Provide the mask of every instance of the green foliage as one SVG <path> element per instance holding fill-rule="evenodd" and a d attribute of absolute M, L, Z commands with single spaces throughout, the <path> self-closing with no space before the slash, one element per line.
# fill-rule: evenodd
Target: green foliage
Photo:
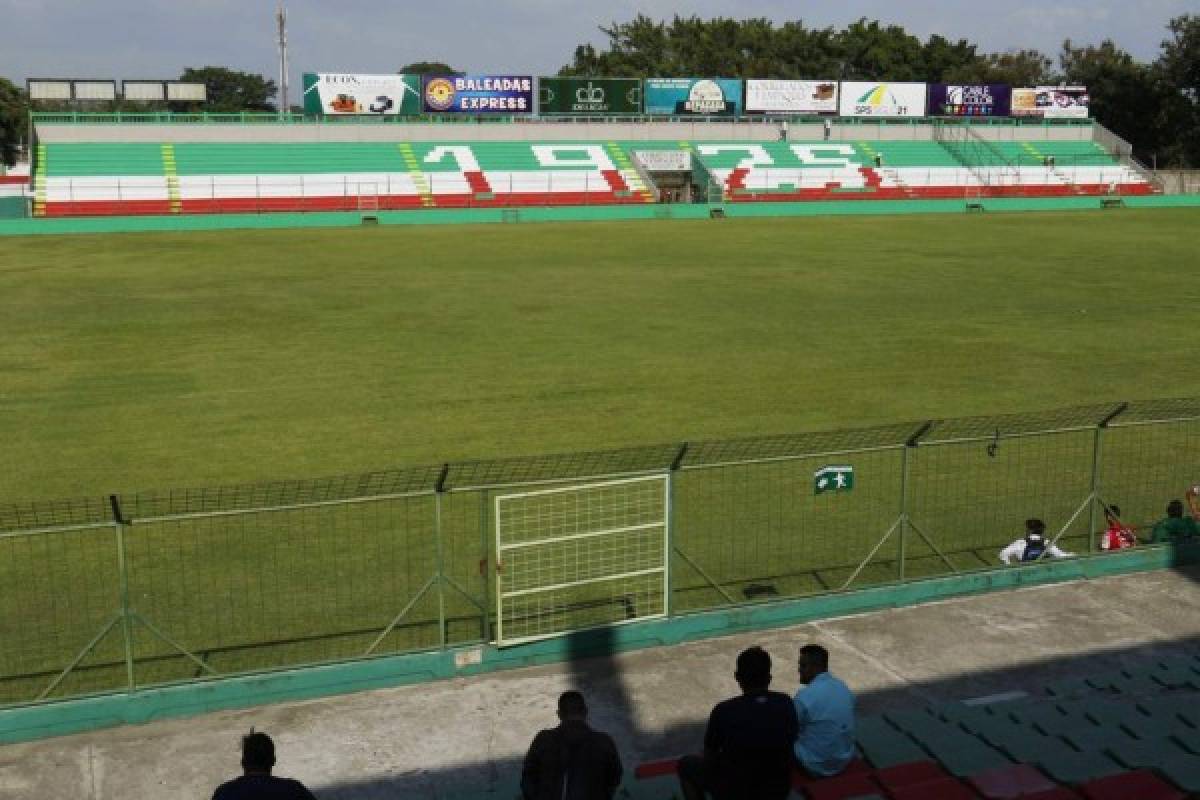
<path fill-rule="evenodd" d="M 1161 144 L 1164 105 L 1163 88 L 1158 72 L 1152 66 L 1135 61 L 1131 55 L 1117 47 L 1110 39 L 1097 46 L 1077 47 L 1069 39 L 1064 44 L 1059 59 L 1065 83 L 1088 86 L 1091 102 L 1091 114 L 1131 143 L 1137 153 L 1156 151 Z"/>
<path fill-rule="evenodd" d="M 19 146 L 25 141 L 27 134 L 28 104 L 24 91 L 4 78 L 0 78 L 0 163 L 7 165 L 15 164 Z"/>
<path fill-rule="evenodd" d="M 439 62 L 419 61 L 408 64 L 400 68 L 399 74 L 410 75 L 458 75 L 463 73 L 443 62 Z"/>
<path fill-rule="evenodd" d="M 272 100 L 278 94 L 275 82 L 260 75 L 214 66 L 199 68 L 186 67 L 181 76 L 180 81 L 203 83 L 207 86 L 208 99 L 202 110 L 213 112 L 267 111 L 276 110 Z"/>
<path fill-rule="evenodd" d="M 1165 125 L 1171 136 L 1165 139 L 1167 162 L 1182 166 L 1200 167 L 1200 15 L 1188 14 L 1171 20 L 1168 27 L 1171 36 L 1162 43 L 1163 52 L 1156 66 L 1161 74 L 1167 101 L 1165 112 Z"/>

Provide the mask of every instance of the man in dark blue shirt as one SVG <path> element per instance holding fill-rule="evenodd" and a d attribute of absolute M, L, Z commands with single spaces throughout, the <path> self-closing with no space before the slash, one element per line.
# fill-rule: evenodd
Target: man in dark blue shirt
<path fill-rule="evenodd" d="M 299 781 L 275 777 L 270 774 L 276 762 L 273 740 L 264 733 L 252 732 L 242 739 L 242 758 L 243 776 L 223 784 L 213 793 L 213 800 L 316 800 L 310 791 Z"/>
<path fill-rule="evenodd" d="M 770 657 L 761 647 L 752 647 L 739 654 L 735 675 L 743 694 L 720 703 L 713 708 L 706 728 L 703 756 L 686 756 L 679 761 L 678 772 L 684 800 L 704 800 L 707 794 L 718 800 L 784 800 L 789 795 L 793 744 L 799 732 L 799 725 L 793 701 L 784 693 L 769 691 L 771 663 Z"/>

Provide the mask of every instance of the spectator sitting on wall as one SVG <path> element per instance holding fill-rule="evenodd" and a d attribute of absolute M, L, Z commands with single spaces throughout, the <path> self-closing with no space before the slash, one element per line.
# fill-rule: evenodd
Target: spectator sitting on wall
<path fill-rule="evenodd" d="M 712 709 L 705 732 L 703 756 L 684 756 L 678 763 L 678 775 L 685 800 L 702 800 L 707 796 L 720 800 L 782 800 L 789 796 L 793 744 L 799 731 L 795 708 L 786 694 L 769 690 L 771 658 L 761 647 L 752 647 L 739 654 L 734 676 L 742 690 L 742 695 L 721 702 Z"/>
<path fill-rule="evenodd" d="M 242 766 L 245 773 L 240 777 L 222 784 L 213 794 L 213 800 L 316 800 L 311 792 L 299 781 L 271 776 L 271 772 L 276 762 L 274 744 L 268 734 L 252 731 L 242 739 Z"/>
<path fill-rule="evenodd" d="M 1039 560 L 1046 556 L 1057 558 L 1072 557 L 1076 554 L 1061 550 L 1055 545 L 1047 541 L 1045 534 L 1045 525 L 1042 520 L 1034 518 L 1025 521 L 1026 532 L 1024 538 L 1016 540 L 999 552 L 999 559 L 1006 565 L 1011 563 L 1014 558 L 1019 562 L 1030 562 Z"/>
<path fill-rule="evenodd" d="M 587 723 L 588 709 L 583 695 L 577 691 L 566 691 L 559 697 L 557 713 L 561 723 L 557 727 L 540 731 L 533 740 L 523 765 L 521 787 L 523 800 L 611 800 L 620 782 L 622 767 L 614 742 L 608 734 L 594 730 Z"/>
<path fill-rule="evenodd" d="M 1185 495 L 1186 500 L 1190 511 L 1193 518 L 1200 522 L 1200 484 L 1196 484 L 1189 487 Z"/>
<path fill-rule="evenodd" d="M 1121 512 L 1118 505 L 1105 506 L 1105 512 L 1107 524 L 1107 528 L 1102 536 L 1100 546 L 1102 550 L 1109 551 L 1133 547 L 1137 541 L 1135 536 L 1131 529 L 1124 525 L 1120 519 Z"/>
<path fill-rule="evenodd" d="M 1167 516 L 1153 526 L 1151 538 L 1152 543 L 1179 543 L 1197 538 L 1200 534 L 1200 529 L 1193 518 L 1184 516 L 1183 502 L 1173 499 L 1168 505 L 1166 510 Z"/>
<path fill-rule="evenodd" d="M 800 649 L 798 664 L 800 681 L 803 686 L 796 694 L 793 700 L 800 728 L 799 734 L 794 746 L 795 757 L 802 769 L 813 777 L 826 777 L 838 774 L 850 763 L 855 753 L 854 725 L 855 697 L 845 683 L 828 672 L 828 651 L 819 645 L 809 644 Z"/>

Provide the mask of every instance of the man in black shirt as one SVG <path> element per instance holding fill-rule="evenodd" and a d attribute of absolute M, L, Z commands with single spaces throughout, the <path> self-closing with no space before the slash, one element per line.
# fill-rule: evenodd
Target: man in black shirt
<path fill-rule="evenodd" d="M 735 677 L 744 694 L 717 704 L 711 712 L 705 732 L 703 756 L 686 756 L 679 761 L 678 772 L 684 800 L 704 800 L 707 794 L 718 800 L 784 800 L 789 795 L 793 744 L 800 730 L 794 706 L 787 694 L 769 691 L 771 662 L 769 655 L 761 647 L 752 647 L 738 655 Z"/>
<path fill-rule="evenodd" d="M 223 784 L 213 793 L 213 800 L 316 800 L 310 791 L 299 781 L 275 777 L 270 774 L 276 761 L 273 741 L 265 733 L 257 733 L 253 731 L 242 739 L 242 758 L 243 776 Z"/>
<path fill-rule="evenodd" d="M 558 703 L 559 726 L 541 731 L 535 736 L 524 762 L 521 784 L 523 800 L 612 800 L 620 782 L 622 767 L 614 742 L 607 734 L 591 729 L 587 723 L 587 706 L 582 694 L 576 691 L 567 691 L 560 696 Z"/>

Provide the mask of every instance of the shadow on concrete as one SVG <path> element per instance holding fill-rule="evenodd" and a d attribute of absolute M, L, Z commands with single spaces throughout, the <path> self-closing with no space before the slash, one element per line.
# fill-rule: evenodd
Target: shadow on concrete
<path fill-rule="evenodd" d="M 955 673 L 936 680 L 916 681 L 899 680 L 893 687 L 858 693 L 860 715 L 1013 692 L 1046 697 L 1046 686 L 1058 680 L 1121 671 L 1138 676 L 1163 659 L 1181 656 L 1200 658 L 1200 635 L 1163 637 L 1133 646 L 1097 637 L 1101 644 L 1067 656 L 1036 658 L 1032 645 L 1027 653 L 1010 652 L 1007 664 Z M 588 698 L 593 726 L 611 733 L 619 744 L 628 784 L 632 782 L 634 766 L 645 761 L 672 757 L 698 749 L 710 706 L 689 697 L 684 686 L 671 698 L 656 697 L 654 701 L 692 705 L 687 721 L 652 731 L 638 721 L 641 714 L 629 688 L 622 663 L 638 654 L 615 654 L 611 630 L 599 629 L 569 636 L 569 681 Z M 520 758 L 511 758 L 453 768 L 312 787 L 319 800 L 381 800 L 385 798 L 519 798 Z M 794 672 L 795 650 L 814 626 L 801 625 L 796 628 L 760 632 L 774 661 L 774 688 L 790 693 L 797 687 Z M 969 631 L 950 629 L 928 632 L 928 641 L 941 642 L 945 653 L 930 652 L 924 644 L 921 657 L 953 659 L 955 652 L 974 648 Z M 1045 614 L 1061 613 L 1047 634 L 1054 635 L 1054 626 L 1066 624 L 1103 633 L 1105 618 L 1070 619 L 1078 611 L 1046 608 Z M 1151 615 L 1164 598 L 1147 598 L 1138 607 L 1131 607 L 1129 597 L 1113 597 L 1112 614 Z M 758 634 L 739 634 L 729 653 L 729 697 L 738 691 L 732 677 L 734 655 Z M 831 626 L 850 620 L 866 630 L 882 627 L 876 614 L 826 621 Z M 1183 615 L 1200 613 L 1200 599 L 1181 602 L 1175 609 L 1161 608 L 1159 612 Z M 1200 584 L 1200 565 L 1170 570 Z M 1037 608 L 1036 590 L 1028 594 L 1028 603 Z M 1016 619 L 1013 624 L 1044 622 Z M 833 657 L 848 660 L 844 650 Z M 1156 623 L 1152 616 L 1146 620 L 1149 627 Z M 552 718 L 540 728 L 556 724 Z M 904 640 L 904 631 L 893 631 Z M 529 729 L 530 740 L 537 731 Z"/>

